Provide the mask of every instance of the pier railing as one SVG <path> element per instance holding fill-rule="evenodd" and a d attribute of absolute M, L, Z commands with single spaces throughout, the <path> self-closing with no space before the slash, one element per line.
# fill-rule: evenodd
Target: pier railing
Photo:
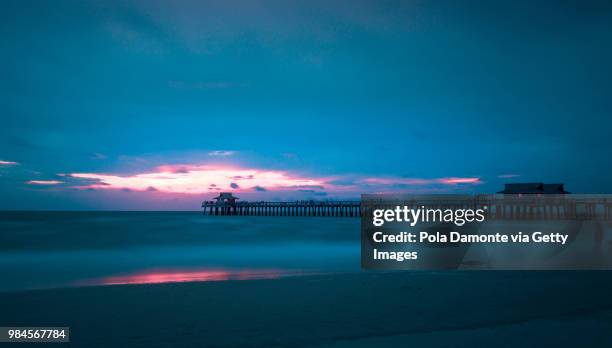
<path fill-rule="evenodd" d="M 346 217 L 357 217 L 361 216 L 361 201 L 302 201 L 280 202 L 271 202 L 265 201 L 251 202 L 220 203 L 213 201 L 203 201 L 202 206 L 204 215 L 234 215 L 257 216 L 323 216 Z"/>
<path fill-rule="evenodd" d="M 514 195 L 492 194 L 475 196 L 459 195 L 422 195 L 410 200 L 399 195 L 395 200 L 393 197 L 372 195 L 362 203 L 362 212 L 369 215 L 373 209 L 388 209 L 397 206 L 406 206 L 410 209 L 417 209 L 423 206 L 430 209 L 465 209 L 472 208 L 481 209 L 487 209 L 486 220 L 591 220 L 612 221 L 612 195 L 581 195 L 577 194 L 557 195 Z"/>
<path fill-rule="evenodd" d="M 422 196 L 411 200 L 401 199 L 395 200 L 384 197 L 359 201 L 314 201 L 310 200 L 279 202 L 262 201 L 242 202 L 228 202 L 206 201 L 202 202 L 203 214 L 208 215 L 278 216 L 303 216 L 358 217 L 369 214 L 375 209 L 386 209 L 398 206 L 407 206 L 413 209 L 417 209 L 422 206 L 429 208 L 452 209 L 458 209 L 474 207 L 478 208 L 487 207 L 487 220 L 543 220 L 594 219 L 606 221 L 612 221 L 612 195 L 544 195 L 540 196 L 532 195 L 479 195 L 471 196 Z"/>

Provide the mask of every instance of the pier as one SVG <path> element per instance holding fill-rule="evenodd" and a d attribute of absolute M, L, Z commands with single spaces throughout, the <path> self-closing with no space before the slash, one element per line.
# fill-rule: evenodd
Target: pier
<path fill-rule="evenodd" d="M 228 215 L 251 216 L 302 216 L 357 217 L 361 216 L 361 205 L 360 201 L 321 201 L 307 200 L 284 202 L 270 202 L 266 201 L 244 202 L 238 202 L 239 198 L 232 195 L 232 193 L 222 192 L 212 201 L 203 201 L 202 206 L 204 215 Z"/>
<path fill-rule="evenodd" d="M 220 203 L 213 201 L 204 201 L 202 205 L 204 215 L 232 215 L 255 216 L 290 216 L 353 217 L 357 217 L 361 216 L 361 208 L 360 201 L 305 201 L 283 202 L 268 202 L 264 201 L 256 202 L 236 202 L 232 204 Z"/>
<path fill-rule="evenodd" d="M 422 207 L 429 209 L 449 209 L 453 210 L 464 209 L 486 209 L 486 221 L 495 220 L 589 220 L 612 221 L 612 195 L 527 195 L 493 194 L 491 195 L 463 196 L 457 195 L 441 195 L 421 196 L 416 199 L 404 199 L 400 197 L 396 200 L 384 197 L 379 200 L 373 195 L 365 200 L 362 205 L 364 215 L 372 216 L 372 211 L 378 209 L 392 209 L 397 206 L 406 206 L 410 209 L 418 209 Z"/>
<path fill-rule="evenodd" d="M 410 209 L 417 209 L 423 206 L 429 209 L 451 209 L 486 208 L 486 220 L 589 220 L 612 221 L 612 195 L 518 195 L 504 194 L 468 196 L 453 195 L 441 196 L 443 195 L 421 196 L 416 199 L 390 199 L 386 196 L 380 196 L 372 195 L 363 201 L 338 201 L 328 200 L 324 201 L 304 200 L 280 202 L 266 201 L 239 202 L 238 198 L 229 193 L 222 193 L 212 201 L 202 201 L 203 214 L 222 216 L 226 215 L 247 216 L 298 216 L 321 217 L 352 217 L 371 216 L 374 209 L 391 209 L 397 206 L 406 206 Z"/>
<path fill-rule="evenodd" d="M 593 220 L 612 221 L 612 196 L 606 195 L 575 195 L 567 196 L 563 195 L 547 196 L 522 196 L 500 197 L 496 195 L 483 197 L 482 202 L 489 205 L 489 219 L 512 220 Z"/>

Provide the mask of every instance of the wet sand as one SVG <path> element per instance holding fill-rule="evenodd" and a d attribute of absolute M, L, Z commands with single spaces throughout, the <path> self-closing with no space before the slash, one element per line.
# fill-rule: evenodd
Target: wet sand
<path fill-rule="evenodd" d="M 383 273 L 373 272 L 339 275 L 322 275 L 263 280 L 103 286 L 15 292 L 0 294 L 0 326 L 71 326 L 72 346 L 84 347 L 134 346 L 139 347 L 248 346 L 252 347 L 293 346 L 323 347 L 425 345 L 437 347 L 510 346 L 593 346 L 608 347 L 612 345 L 612 278 L 610 271 L 594 272 L 399 272 Z"/>

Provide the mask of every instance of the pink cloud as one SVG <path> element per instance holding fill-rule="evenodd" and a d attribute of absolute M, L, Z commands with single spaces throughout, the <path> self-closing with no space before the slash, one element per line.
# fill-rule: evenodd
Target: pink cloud
<path fill-rule="evenodd" d="M 56 185 L 64 183 L 62 181 L 54 180 L 29 180 L 31 181 L 27 181 L 26 184 L 33 185 Z"/>
<path fill-rule="evenodd" d="M 19 163 L 12 161 L 8 161 L 0 160 L 0 165 L 18 165 Z"/>
<path fill-rule="evenodd" d="M 153 189 L 161 192 L 191 194 L 199 194 L 208 193 L 210 187 L 220 190 L 239 191 L 252 189 L 235 189 L 239 187 L 262 187 L 279 190 L 307 186 L 323 186 L 327 180 L 320 178 L 312 178 L 295 175 L 282 171 L 201 165 L 167 165 L 158 167 L 154 171 L 126 176 L 90 173 L 73 173 L 69 175 L 74 178 L 94 180 L 96 182 L 78 187 L 82 188 L 105 189 L 127 189 L 135 191 L 149 191 Z"/>
<path fill-rule="evenodd" d="M 477 177 L 468 177 L 464 178 L 458 177 L 449 177 L 447 178 L 443 178 L 437 179 L 439 183 L 445 184 L 445 185 L 466 184 L 479 184 L 483 182 Z"/>
<path fill-rule="evenodd" d="M 241 193 L 248 199 L 255 199 L 269 193 L 282 193 L 282 197 L 293 199 L 313 196 L 332 195 L 329 197 L 358 197 L 361 193 L 384 192 L 444 192 L 459 184 L 472 185 L 483 183 L 476 177 L 412 178 L 340 176 L 331 177 L 304 175 L 286 171 L 219 165 L 202 165 L 181 164 L 177 165 L 163 165 L 146 172 L 131 174 L 77 173 L 66 175 L 84 181 L 75 188 L 93 190 L 120 190 L 124 192 L 145 192 L 167 194 L 187 194 L 208 195 L 218 191 L 229 191 Z"/>
<path fill-rule="evenodd" d="M 409 185 L 426 185 L 434 182 L 430 179 L 410 178 L 397 178 L 381 177 L 379 178 L 366 178 L 358 181 L 358 183 L 377 185 L 396 185 L 400 184 Z"/>
<path fill-rule="evenodd" d="M 359 183 L 375 185 L 409 185 L 420 186 L 440 184 L 446 185 L 467 184 L 479 184 L 483 182 L 477 177 L 455 177 L 433 178 L 428 179 L 426 178 L 395 178 L 384 177 L 380 178 L 366 178 L 358 181 Z"/>

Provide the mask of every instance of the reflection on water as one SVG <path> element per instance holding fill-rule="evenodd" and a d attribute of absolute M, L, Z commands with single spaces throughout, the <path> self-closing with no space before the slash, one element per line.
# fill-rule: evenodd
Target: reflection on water
<path fill-rule="evenodd" d="M 107 285 L 138 284 L 148 284 L 163 283 L 186 282 L 241 280 L 268 279 L 275 279 L 283 276 L 298 275 L 298 272 L 290 272 L 279 270 L 238 270 L 216 269 L 198 269 L 194 270 L 186 269 L 180 269 L 176 270 L 149 270 L 133 274 L 106 277 L 83 281 L 79 281 L 74 284 L 78 286 Z"/>

